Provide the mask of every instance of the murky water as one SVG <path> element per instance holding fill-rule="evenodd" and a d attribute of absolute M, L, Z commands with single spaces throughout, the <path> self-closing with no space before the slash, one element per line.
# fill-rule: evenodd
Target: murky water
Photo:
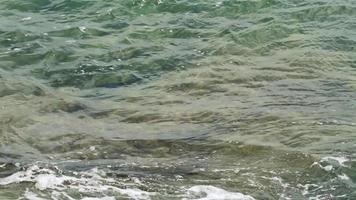
<path fill-rule="evenodd" d="M 244 200 L 301 199 L 356 199 L 356 5 L 354 0 L 142 0 L 0 0 L 0 199 L 56 200 L 185 199 L 215 200 L 222 199 Z"/>

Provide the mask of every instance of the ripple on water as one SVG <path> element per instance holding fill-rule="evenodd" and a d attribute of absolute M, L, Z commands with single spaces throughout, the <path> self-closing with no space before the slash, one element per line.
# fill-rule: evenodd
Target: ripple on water
<path fill-rule="evenodd" d="M 258 0 L 254 1 L 216 0 L 119 0 L 109 1 L 53 0 L 30 0 L 26 1 L 4 0 L 0 6 L 0 117 L 0 196 L 10 199 L 26 198 L 39 199 L 171 199 L 355 199 L 355 119 L 355 36 L 355 8 L 350 0 L 331 1 L 327 0 Z"/>

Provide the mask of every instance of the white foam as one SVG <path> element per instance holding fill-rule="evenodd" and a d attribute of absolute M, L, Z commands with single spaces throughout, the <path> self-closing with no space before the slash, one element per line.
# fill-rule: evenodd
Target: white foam
<path fill-rule="evenodd" d="M 60 185 L 61 187 L 65 181 L 72 180 L 76 180 L 73 178 L 64 176 L 58 177 L 52 174 L 41 174 L 37 176 L 34 181 L 36 182 L 36 188 L 40 190 L 53 189 L 60 189 Z"/>
<path fill-rule="evenodd" d="M 338 177 L 342 180 L 350 180 L 350 178 L 345 174 L 341 174 L 343 175 L 338 175 Z"/>
<path fill-rule="evenodd" d="M 35 165 L 25 170 L 27 171 L 20 171 L 9 176 L 4 178 L 0 178 L 0 185 L 7 185 L 15 183 L 28 182 L 34 182 L 37 189 L 41 190 L 45 190 L 49 188 L 54 189 L 58 189 L 58 187 L 62 185 L 64 181 L 77 180 L 73 177 L 69 177 L 61 175 L 62 176 L 56 176 L 54 171 L 47 169 L 41 169 L 36 165 Z"/>
<path fill-rule="evenodd" d="M 23 21 L 27 21 L 32 19 L 32 17 L 27 17 L 20 19 Z"/>
<path fill-rule="evenodd" d="M 39 169 L 38 168 L 37 166 L 33 166 L 26 171 L 21 171 L 13 174 L 9 176 L 4 178 L 0 178 L 0 185 L 8 185 L 14 183 L 18 183 L 27 181 L 31 181 L 32 172 L 35 170 Z"/>
<path fill-rule="evenodd" d="M 95 151 L 96 149 L 96 147 L 95 146 L 91 146 L 89 149 L 91 150 L 89 151 Z"/>
<path fill-rule="evenodd" d="M 81 32 L 85 33 L 86 31 L 86 27 L 85 26 L 81 26 L 79 27 L 78 27 Z"/>
<path fill-rule="evenodd" d="M 303 184 L 298 184 L 298 187 L 303 188 L 302 195 L 303 193 L 303 197 L 304 196 L 308 195 L 311 188 L 313 188 L 313 190 L 318 190 L 323 188 L 323 186 L 320 186 L 316 184 L 309 184 L 301 185 Z"/>
<path fill-rule="evenodd" d="M 320 162 L 315 162 L 310 166 L 314 166 L 316 165 L 323 169 L 323 170 L 327 171 L 331 171 L 335 168 L 333 167 L 339 166 L 348 167 L 344 163 L 349 161 L 350 160 L 345 157 L 338 157 L 332 156 L 329 156 L 321 158 Z M 326 162 L 330 164 L 328 165 L 324 166 L 320 163 L 322 162 Z"/>
<path fill-rule="evenodd" d="M 333 167 L 332 165 L 323 166 L 319 164 L 320 168 L 324 169 L 326 171 L 330 171 L 334 168 Z"/>
<path fill-rule="evenodd" d="M 248 195 L 245 195 L 241 193 L 235 192 L 230 192 L 220 188 L 208 185 L 199 185 L 189 188 L 187 191 L 189 197 L 182 200 L 192 200 L 190 199 L 199 200 L 254 200 L 254 198 Z"/>
<path fill-rule="evenodd" d="M 126 189 L 115 188 L 115 191 L 117 191 L 122 194 L 128 196 L 133 199 L 137 200 L 142 199 L 150 199 L 150 195 L 152 194 L 149 193 L 135 188 L 131 189 L 130 188 Z"/>
<path fill-rule="evenodd" d="M 107 192 L 116 192 L 131 199 L 140 200 L 146 200 L 151 198 L 149 197 L 155 193 L 146 192 L 136 188 L 127 188 L 123 189 L 112 185 L 115 184 L 115 180 L 110 178 L 103 177 L 106 173 L 96 168 L 85 172 L 79 172 L 78 177 L 66 176 L 52 170 L 51 169 L 41 168 L 35 165 L 24 171 L 20 171 L 4 178 L 0 178 L 0 185 L 6 185 L 24 182 L 33 182 L 38 190 L 48 190 L 52 191 L 52 196 L 54 200 L 59 195 L 63 195 L 70 199 L 65 192 L 67 189 L 76 190 L 80 192 L 92 194 L 104 194 Z M 30 200 L 44 200 L 31 191 L 26 191 L 24 197 Z M 83 200 L 115 200 L 115 197 L 105 196 L 103 197 L 83 197 Z"/>
<path fill-rule="evenodd" d="M 59 200 L 63 198 L 60 197 L 64 197 L 68 200 L 77 200 L 71 197 L 65 192 L 52 191 L 51 198 L 51 199 L 55 200 Z"/>
<path fill-rule="evenodd" d="M 216 2 L 215 6 L 218 7 L 222 6 L 224 2 L 224 0 L 220 0 L 216 1 Z"/>
<path fill-rule="evenodd" d="M 325 157 L 320 160 L 323 161 L 328 161 L 332 160 L 337 161 L 340 166 L 342 166 L 346 167 L 346 165 L 344 163 L 350 160 L 345 157 L 341 157 L 327 156 L 329 157 Z"/>
<path fill-rule="evenodd" d="M 28 191 L 26 191 L 24 195 L 25 198 L 29 200 L 48 200 L 37 196 L 35 193 Z"/>
<path fill-rule="evenodd" d="M 99 198 L 93 197 L 95 198 L 91 197 L 86 197 L 80 200 L 116 200 L 116 198 L 114 197 L 103 197 Z"/>

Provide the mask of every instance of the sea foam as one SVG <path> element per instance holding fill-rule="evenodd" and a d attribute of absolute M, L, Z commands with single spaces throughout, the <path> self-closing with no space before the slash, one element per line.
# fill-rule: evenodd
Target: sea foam
<path fill-rule="evenodd" d="M 245 195 L 241 193 L 235 192 L 230 192 L 220 188 L 214 186 L 206 185 L 197 185 L 188 189 L 187 191 L 189 198 L 185 198 L 184 200 L 192 199 L 197 200 L 254 200 L 254 198 L 248 195 Z"/>
<path fill-rule="evenodd" d="M 120 188 L 115 185 L 115 180 L 101 176 L 106 173 L 95 168 L 88 171 L 77 173 L 78 176 L 67 176 L 59 173 L 54 170 L 40 167 L 36 165 L 30 167 L 26 170 L 17 172 L 5 178 L 0 178 L 0 185 L 6 186 L 4 185 L 16 184 L 26 182 L 34 182 L 36 190 L 45 191 L 43 190 L 52 191 L 51 199 L 55 199 L 59 196 L 64 196 L 68 199 L 73 200 L 78 200 L 71 197 L 65 191 L 69 189 L 78 191 L 84 194 L 92 194 L 93 196 L 105 194 L 107 192 L 113 192 L 121 196 L 125 196 L 130 199 L 139 200 L 146 200 L 151 198 L 149 197 L 155 193 L 148 192 L 135 188 Z M 30 200 L 46 200 L 46 199 L 29 190 L 24 193 L 23 197 Z M 106 196 L 100 197 L 84 197 L 79 200 L 115 200 L 115 197 Z"/>

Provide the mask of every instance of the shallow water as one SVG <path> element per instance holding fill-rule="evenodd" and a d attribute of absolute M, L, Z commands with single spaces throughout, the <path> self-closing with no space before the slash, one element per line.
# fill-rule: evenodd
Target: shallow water
<path fill-rule="evenodd" d="M 199 199 L 203 200 L 234 199 L 250 200 L 255 199 L 356 199 L 356 53 L 356 9 L 354 0 L 197 0 L 193 1 L 179 0 L 26 0 L 0 0 L 0 199 L 59 200 L 172 199 Z"/>

